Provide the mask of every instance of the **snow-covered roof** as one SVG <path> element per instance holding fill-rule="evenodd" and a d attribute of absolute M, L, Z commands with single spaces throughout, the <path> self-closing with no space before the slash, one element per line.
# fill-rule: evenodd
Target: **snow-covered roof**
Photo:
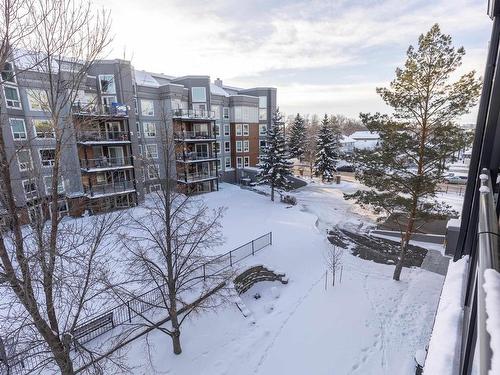
<path fill-rule="evenodd" d="M 350 136 L 352 139 L 357 140 L 363 139 L 370 140 L 376 140 L 380 139 L 380 137 L 378 133 L 367 131 L 357 131 L 350 135 Z"/>
<path fill-rule="evenodd" d="M 137 84 L 137 85 L 157 88 L 161 86 L 160 85 L 157 80 L 153 78 L 152 74 L 147 72 L 138 70 L 134 70 L 135 80 Z"/>
<path fill-rule="evenodd" d="M 211 94 L 216 95 L 228 97 L 230 96 L 230 94 L 224 90 L 225 89 L 217 85 L 211 83 L 210 86 L 210 90 Z"/>
<path fill-rule="evenodd" d="M 341 140 L 339 141 L 342 143 L 351 143 L 355 142 L 355 140 L 349 136 L 342 136 Z"/>

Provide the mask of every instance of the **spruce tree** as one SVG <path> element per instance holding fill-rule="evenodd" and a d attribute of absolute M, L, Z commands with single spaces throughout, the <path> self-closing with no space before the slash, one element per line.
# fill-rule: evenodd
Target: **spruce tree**
<path fill-rule="evenodd" d="M 336 129 L 332 126 L 326 113 L 321 123 L 321 127 L 318 134 L 316 156 L 314 166 L 314 171 L 317 176 L 321 176 L 322 181 L 331 181 L 336 171 L 336 159 L 339 155 L 340 147 L 340 131 L 337 126 Z"/>
<path fill-rule="evenodd" d="M 361 205 L 387 215 L 396 215 L 401 234 L 401 248 L 393 279 L 399 281 L 411 235 L 420 225 L 434 218 L 443 218 L 453 213 L 450 207 L 435 199 L 438 185 L 443 176 L 442 161 L 448 159 L 457 151 L 463 148 L 470 140 L 456 124 L 456 120 L 471 109 L 476 103 L 481 85 L 474 72 L 467 73 L 454 82 L 450 82 L 452 74 L 461 64 L 465 52 L 463 48 L 455 49 L 450 36 L 442 34 L 437 23 L 426 34 L 419 37 L 417 48 L 410 46 L 407 52 L 407 57 L 404 67 L 396 69 L 396 77 L 391 83 L 389 88 L 377 88 L 377 92 L 394 111 L 394 115 L 362 114 L 361 119 L 368 130 L 379 133 L 381 141 L 375 150 L 357 151 L 355 155 L 356 177 L 368 188 L 346 196 L 347 199 L 354 199 Z"/>
<path fill-rule="evenodd" d="M 291 126 L 289 134 L 288 143 L 288 149 L 291 157 L 301 159 L 303 155 L 305 150 L 306 132 L 305 120 L 298 112 Z"/>
<path fill-rule="evenodd" d="M 286 150 L 286 144 L 283 132 L 283 118 L 278 108 L 273 115 L 272 124 L 268 132 L 266 146 L 260 160 L 259 166 L 261 170 L 257 176 L 257 180 L 259 184 L 269 184 L 271 188 L 271 200 L 274 201 L 274 194 L 275 190 L 285 190 L 289 189 L 289 182 L 287 177 L 291 175 L 292 164 L 289 160 L 289 156 Z"/>

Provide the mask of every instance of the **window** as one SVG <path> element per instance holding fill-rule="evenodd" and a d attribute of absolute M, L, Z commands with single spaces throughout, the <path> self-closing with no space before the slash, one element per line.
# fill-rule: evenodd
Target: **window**
<path fill-rule="evenodd" d="M 215 124 L 215 136 L 219 136 L 220 134 L 220 124 Z"/>
<path fill-rule="evenodd" d="M 51 194 L 52 192 L 52 176 L 44 176 L 44 182 L 46 193 L 47 194 Z M 64 192 L 64 185 L 63 181 L 61 177 L 59 177 L 59 179 L 57 187 L 57 191 L 59 194 Z"/>
<path fill-rule="evenodd" d="M 15 76 L 14 68 L 12 63 L 7 62 L 4 66 L 4 70 L 1 72 L 1 76 L 3 83 L 8 82 L 12 83 L 16 83 Z"/>
<path fill-rule="evenodd" d="M 35 198 L 37 195 L 37 189 L 36 184 L 34 180 L 23 180 L 22 182 L 26 198 L 29 199 Z"/>
<path fill-rule="evenodd" d="M 242 141 L 236 141 L 236 152 L 241 153 L 243 148 L 242 147 Z"/>
<path fill-rule="evenodd" d="M 25 125 L 25 123 L 23 119 L 17 119 L 11 118 L 9 120 L 14 140 L 18 140 L 27 139 L 27 135 Z"/>
<path fill-rule="evenodd" d="M 149 145 L 145 145 L 146 149 L 146 157 L 151 158 L 158 158 L 158 149 L 156 144 L 147 144 Z"/>
<path fill-rule="evenodd" d="M 64 198 L 63 200 L 58 200 L 57 204 L 58 218 L 60 218 L 66 214 L 68 213 L 68 207 L 67 202 Z M 50 211 L 49 211 L 50 213 L 52 212 Z"/>
<path fill-rule="evenodd" d="M 4 86 L 4 91 L 7 109 L 8 108 L 22 109 L 18 88 L 16 87 Z"/>
<path fill-rule="evenodd" d="M 47 167 L 49 167 L 53 165 L 55 161 L 55 149 L 43 149 L 39 151 L 42 166 Z"/>
<path fill-rule="evenodd" d="M 154 104 L 153 100 L 149 100 L 141 99 L 140 103 L 141 105 L 141 114 L 144 116 L 154 116 Z"/>
<path fill-rule="evenodd" d="M 229 119 L 229 109 L 228 107 L 224 107 L 223 110 L 223 119 Z"/>
<path fill-rule="evenodd" d="M 139 155 L 141 155 L 142 157 L 143 153 L 143 149 L 141 144 L 137 145 L 139 146 Z"/>
<path fill-rule="evenodd" d="M 143 129 L 145 137 L 148 138 L 156 137 L 156 125 L 155 123 L 145 122 L 143 124 Z"/>
<path fill-rule="evenodd" d="M 212 144 L 213 150 L 213 152 L 218 153 L 220 153 L 220 142 L 216 142 Z"/>
<path fill-rule="evenodd" d="M 225 157 L 225 167 L 227 168 L 231 168 L 231 158 L 229 157 Z"/>
<path fill-rule="evenodd" d="M 267 120 L 267 96 L 259 96 L 259 120 Z"/>
<path fill-rule="evenodd" d="M 101 96 L 101 99 L 104 111 L 107 113 L 110 113 L 113 107 L 113 103 L 117 103 L 117 99 L 116 96 Z"/>
<path fill-rule="evenodd" d="M 150 185 L 149 190 L 150 193 L 157 192 L 162 190 L 161 185 L 162 184 L 152 184 L 154 185 Z"/>
<path fill-rule="evenodd" d="M 205 87 L 192 87 L 191 91 L 192 95 L 192 102 L 206 102 L 206 91 Z"/>
<path fill-rule="evenodd" d="M 243 165 L 242 160 L 244 158 L 240 157 L 237 157 L 236 160 L 237 168 L 242 168 Z"/>
<path fill-rule="evenodd" d="M 25 171 L 33 169 L 33 165 L 30 150 L 26 150 L 22 149 L 17 151 L 18 163 L 20 171 Z"/>
<path fill-rule="evenodd" d="M 26 91 L 28 99 L 29 109 L 32 111 L 42 111 L 47 110 L 48 106 L 48 99 L 47 94 L 44 90 L 36 89 L 27 89 Z"/>
<path fill-rule="evenodd" d="M 248 136 L 249 134 L 249 124 L 243 124 L 243 136 Z"/>
<path fill-rule="evenodd" d="M 236 129 L 236 136 L 242 136 L 243 132 L 242 131 L 242 124 L 237 124 L 235 125 Z"/>
<path fill-rule="evenodd" d="M 134 97 L 134 111 L 137 116 L 138 114 L 138 102 L 137 98 Z"/>
<path fill-rule="evenodd" d="M 159 165 L 148 165 L 147 168 L 148 175 L 148 179 L 152 179 L 151 180 L 155 179 L 159 179 Z"/>
<path fill-rule="evenodd" d="M 224 149 L 226 153 L 229 153 L 230 151 L 230 143 L 229 141 L 225 141 L 224 144 Z"/>
<path fill-rule="evenodd" d="M 259 124 L 259 135 L 262 136 L 266 136 L 267 134 L 267 125 L 265 124 Z"/>
<path fill-rule="evenodd" d="M 224 136 L 230 136 L 230 126 L 229 124 L 225 124 L 224 127 Z"/>
<path fill-rule="evenodd" d="M 37 119 L 33 119 L 33 125 L 35 133 L 37 138 L 55 138 L 55 133 L 51 123 L 47 120 Z"/>
<path fill-rule="evenodd" d="M 259 142 L 259 146 L 262 151 L 266 146 L 266 140 L 260 140 Z"/>
<path fill-rule="evenodd" d="M 211 108 L 214 113 L 214 117 L 216 120 L 220 120 L 220 106 L 216 105 L 212 106 Z"/>
<path fill-rule="evenodd" d="M 42 206 L 39 204 L 31 206 L 28 209 L 29 219 L 30 217 L 30 222 L 40 222 L 41 220 L 44 216 L 42 210 Z"/>
<path fill-rule="evenodd" d="M 101 93 L 108 94 L 116 94 L 116 88 L 115 84 L 114 75 L 99 75 L 99 80 Z"/>
<path fill-rule="evenodd" d="M 249 152 L 249 141 L 245 140 L 247 141 L 243 141 L 243 152 Z"/>
<path fill-rule="evenodd" d="M 249 158 L 250 157 L 246 156 L 244 158 L 244 167 L 249 167 Z"/>
<path fill-rule="evenodd" d="M 140 124 L 140 122 L 136 122 L 137 137 L 140 138 L 141 138 L 141 134 L 142 132 Z"/>

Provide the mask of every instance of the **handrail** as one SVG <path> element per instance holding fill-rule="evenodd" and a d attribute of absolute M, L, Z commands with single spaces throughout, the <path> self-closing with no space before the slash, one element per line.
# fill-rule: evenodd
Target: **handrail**
<path fill-rule="evenodd" d="M 499 231 L 492 186 L 490 174 L 487 169 L 483 169 L 480 176 L 479 203 L 478 237 L 477 248 L 478 255 L 477 278 L 477 341 L 479 358 L 478 363 L 478 375 L 487 375 L 490 369 L 492 353 L 490 344 L 491 338 L 486 328 L 486 316 L 487 318 L 484 284 L 484 274 L 487 269 L 494 269 L 499 270 L 498 257 L 499 252 L 498 241 L 498 235 Z"/>

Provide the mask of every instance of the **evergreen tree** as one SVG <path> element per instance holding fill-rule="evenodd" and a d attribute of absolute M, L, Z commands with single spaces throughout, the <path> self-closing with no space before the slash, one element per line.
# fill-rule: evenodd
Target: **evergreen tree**
<path fill-rule="evenodd" d="M 396 69 L 396 77 L 391 83 L 389 88 L 377 88 L 377 92 L 394 111 L 394 116 L 375 114 L 362 114 L 361 119 L 368 130 L 379 133 L 381 141 L 375 150 L 359 151 L 355 154 L 356 176 L 368 188 L 346 196 L 347 199 L 355 199 L 360 205 L 372 208 L 375 212 L 396 215 L 402 237 L 400 254 L 393 277 L 394 280 L 399 280 L 411 236 L 419 225 L 434 218 L 443 218 L 453 213 L 449 207 L 436 199 L 436 193 L 443 174 L 442 161 L 448 159 L 458 150 L 462 149 L 469 139 L 455 124 L 456 119 L 468 112 L 476 103 L 481 85 L 474 72 L 467 73 L 454 82 L 450 82 L 450 76 L 461 64 L 465 52 L 463 48 L 455 49 L 450 36 L 442 34 L 437 23 L 426 34 L 419 37 L 417 48 L 409 47 L 404 67 Z"/>
<path fill-rule="evenodd" d="M 292 124 L 289 132 L 288 145 L 288 149 L 291 157 L 301 159 L 303 155 L 305 150 L 306 132 L 305 120 L 298 112 Z"/>
<path fill-rule="evenodd" d="M 337 127 L 333 128 L 328 117 L 325 113 L 324 119 L 322 120 L 321 127 L 318 134 L 316 155 L 314 167 L 314 171 L 317 176 L 321 176 L 322 181 L 331 181 L 336 171 L 336 159 L 339 155 L 340 147 L 340 131 Z"/>
<path fill-rule="evenodd" d="M 260 161 L 259 167 L 262 169 L 257 176 L 258 184 L 269 184 L 271 188 L 271 200 L 274 201 L 274 193 L 275 189 L 280 190 L 285 190 L 289 188 L 289 184 L 287 177 L 291 175 L 292 164 L 289 160 L 289 156 L 286 150 L 286 144 L 283 132 L 283 118 L 278 108 L 273 115 L 271 128 L 268 131 L 266 147 Z"/>

